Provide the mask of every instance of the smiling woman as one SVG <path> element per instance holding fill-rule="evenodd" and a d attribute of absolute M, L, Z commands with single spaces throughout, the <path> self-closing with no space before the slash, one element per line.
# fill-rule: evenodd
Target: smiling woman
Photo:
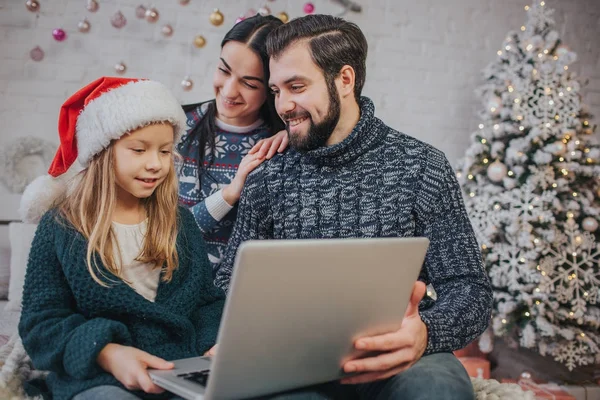
<path fill-rule="evenodd" d="M 268 58 L 265 47 L 266 36 L 283 23 L 273 16 L 257 15 L 237 23 L 223 38 L 217 67 L 214 73 L 213 82 L 215 100 L 184 106 L 188 122 L 188 130 L 176 148 L 183 157 L 183 162 L 179 171 L 179 202 L 190 208 L 204 235 L 210 260 L 216 268 L 230 236 L 237 214 L 237 206 L 247 175 L 264 161 L 287 147 L 287 133 L 283 129 L 282 121 L 275 112 L 272 95 L 267 88 L 269 77 Z"/>

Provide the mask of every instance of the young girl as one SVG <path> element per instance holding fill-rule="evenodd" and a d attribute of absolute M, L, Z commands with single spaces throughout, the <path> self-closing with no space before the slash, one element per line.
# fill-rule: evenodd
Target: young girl
<path fill-rule="evenodd" d="M 256 15 L 237 23 L 225 36 L 221 44 L 222 49 L 213 80 L 215 99 L 206 102 L 184 106 L 189 128 L 178 147 L 178 151 L 183 157 L 183 167 L 178 171 L 180 184 L 179 193 L 180 202 L 190 208 L 204 235 L 211 263 L 216 267 L 231 234 L 237 213 L 236 203 L 240 197 L 247 175 L 265 160 L 287 148 L 287 133 L 282 130 L 284 125 L 275 111 L 273 98 L 268 88 L 269 72 L 269 60 L 266 50 L 266 36 L 282 23 L 277 17 Z"/>
<path fill-rule="evenodd" d="M 204 355 L 215 343 L 224 300 L 224 294 L 213 286 L 211 272 L 202 237 L 191 213 L 185 207 L 178 207 L 177 180 L 174 168 L 173 147 L 185 125 L 185 116 L 178 102 L 164 86 L 158 82 L 117 78 L 101 78 L 82 89 L 63 104 L 59 118 L 60 146 L 47 176 L 35 180 L 24 192 L 21 208 L 24 219 L 33 223 L 46 210 L 40 222 L 33 242 L 26 274 L 19 331 L 25 348 L 37 369 L 50 371 L 46 383 L 54 399 L 132 399 L 164 392 L 149 379 L 147 368 L 169 369 L 174 366 L 165 360 Z"/>

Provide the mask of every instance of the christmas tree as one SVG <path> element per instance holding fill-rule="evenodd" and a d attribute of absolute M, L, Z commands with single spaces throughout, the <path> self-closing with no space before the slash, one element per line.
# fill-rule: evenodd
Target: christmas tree
<path fill-rule="evenodd" d="M 600 362 L 600 308 L 598 304 L 600 283 L 600 229 L 600 148 L 588 113 L 581 104 L 579 78 L 569 69 L 577 55 L 560 41 L 558 32 L 553 29 L 552 12 L 543 1 L 526 7 L 527 23 L 517 31 L 508 33 L 495 60 L 483 70 L 485 83 L 476 91 L 484 106 L 479 127 L 471 136 L 472 142 L 458 168 L 457 176 L 464 190 L 466 205 L 481 248 L 494 291 L 494 310 L 491 328 L 495 334 L 552 357 L 572 370 L 578 366 Z"/>

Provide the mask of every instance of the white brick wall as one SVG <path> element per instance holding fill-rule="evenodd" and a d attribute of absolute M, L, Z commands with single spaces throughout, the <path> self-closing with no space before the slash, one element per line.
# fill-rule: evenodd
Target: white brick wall
<path fill-rule="evenodd" d="M 41 0 L 41 15 L 37 18 L 26 10 L 23 0 L 0 0 L 0 145 L 17 136 L 34 135 L 56 141 L 56 121 L 60 105 L 73 92 L 86 83 L 102 75 L 114 75 L 113 65 L 122 60 L 129 66 L 126 76 L 144 76 L 162 81 L 171 87 L 182 102 L 195 102 L 212 97 L 211 81 L 218 54 L 220 40 L 238 15 L 251 7 L 256 9 L 265 3 L 254 0 L 192 0 L 188 6 L 182 6 L 175 0 L 159 2 L 160 21 L 154 25 L 135 18 L 134 10 L 141 0 L 98 0 L 101 9 L 95 14 L 84 9 L 85 0 Z M 369 43 L 367 81 L 364 92 L 375 101 L 377 114 L 391 126 L 432 144 L 444 151 L 452 162 L 457 161 L 467 147 L 470 133 L 478 123 L 476 112 L 480 107 L 472 91 L 481 83 L 480 70 L 491 61 L 508 30 L 520 28 L 525 19 L 524 0 L 359 0 L 364 12 L 345 16 L 363 28 Z M 557 28 L 565 44 L 578 53 L 579 60 L 572 69 L 590 81 L 584 89 L 584 99 L 599 122 L 600 116 L 600 47 L 596 39 L 600 33 L 600 0 L 545 0 L 548 6 L 556 9 Z M 284 10 L 292 17 L 303 15 L 303 0 L 274 0 L 266 3 L 274 13 Z M 341 9 L 331 0 L 313 0 L 317 12 L 336 14 Z M 129 21 L 121 31 L 112 27 L 108 19 L 120 9 Z M 225 14 L 225 23 L 220 27 L 213 27 L 207 17 L 216 6 Z M 29 50 L 39 44 L 47 54 L 41 63 L 29 60 Z M 184 92 L 178 83 L 189 71 L 195 84 L 192 92 Z M 60 44 L 52 39 L 51 30 L 60 26 L 67 31 L 68 39 Z M 195 50 L 189 43 L 197 33 L 207 38 L 207 47 Z M 86 35 L 77 31 L 77 23 L 86 16 L 93 26 Z M 160 26 L 168 22 L 174 27 L 174 35 L 167 39 L 160 36 Z M 0 204 L 9 201 L 6 190 L 0 187 Z"/>

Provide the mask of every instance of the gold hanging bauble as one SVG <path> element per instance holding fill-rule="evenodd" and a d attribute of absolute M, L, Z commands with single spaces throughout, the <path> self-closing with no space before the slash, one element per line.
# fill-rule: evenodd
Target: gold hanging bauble
<path fill-rule="evenodd" d="M 211 23 L 215 26 L 219 26 L 223 24 L 224 20 L 224 16 L 223 15 L 219 10 L 220 9 L 215 9 L 210 15 L 209 19 Z"/>
<path fill-rule="evenodd" d="M 283 23 L 287 23 L 289 21 L 289 17 L 287 13 L 285 12 L 280 12 L 277 16 Z"/>
<path fill-rule="evenodd" d="M 196 35 L 194 39 L 194 46 L 197 48 L 203 48 L 206 44 L 206 39 L 201 35 Z"/>

